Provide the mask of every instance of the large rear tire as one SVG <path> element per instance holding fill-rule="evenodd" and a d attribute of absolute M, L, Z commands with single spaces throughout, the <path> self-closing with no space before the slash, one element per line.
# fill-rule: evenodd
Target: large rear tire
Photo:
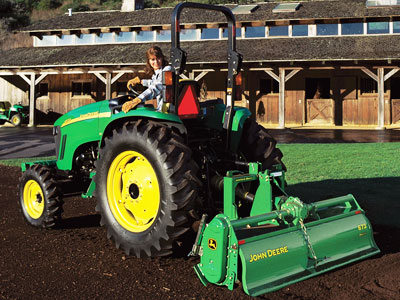
<path fill-rule="evenodd" d="M 283 155 L 280 149 L 276 148 L 276 141 L 268 132 L 265 128 L 260 125 L 255 121 L 251 119 L 247 119 L 244 124 L 242 133 L 242 137 L 240 142 L 239 149 L 244 155 L 248 162 L 258 162 L 262 163 L 263 169 L 271 169 L 273 165 L 280 164 L 285 171 L 286 168 L 282 160 Z"/>
<path fill-rule="evenodd" d="M 50 228 L 56 225 L 61 219 L 63 201 L 57 187 L 56 183 L 52 177 L 51 170 L 47 167 L 39 165 L 34 165 L 25 171 L 20 179 L 19 194 L 19 205 L 25 219 L 30 225 L 41 228 Z"/>
<path fill-rule="evenodd" d="M 169 128 L 156 123 L 139 120 L 138 122 L 125 124 L 123 128 L 114 130 L 111 136 L 106 138 L 104 146 L 100 150 L 99 155 L 100 159 L 96 163 L 96 173 L 95 177 L 96 189 L 95 193 L 98 203 L 95 209 L 101 213 L 101 224 L 107 228 L 107 236 L 116 243 L 117 248 L 122 248 L 128 256 L 134 254 L 138 257 L 146 256 L 150 257 L 167 255 L 171 253 L 175 243 L 190 227 L 188 212 L 193 208 L 194 201 L 197 196 L 198 180 L 195 175 L 197 171 L 195 163 L 191 160 L 191 150 L 183 143 L 182 138 Z"/>

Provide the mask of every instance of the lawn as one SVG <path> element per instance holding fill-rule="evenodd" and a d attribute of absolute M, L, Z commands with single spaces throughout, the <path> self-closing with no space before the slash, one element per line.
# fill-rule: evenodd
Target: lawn
<path fill-rule="evenodd" d="M 305 202 L 312 202 L 347 194 L 353 194 L 372 221 L 379 224 L 400 227 L 400 143 L 363 143 L 345 144 L 282 144 L 278 146 L 284 154 L 283 160 L 287 167 L 288 192 L 292 195 L 297 196 Z"/>

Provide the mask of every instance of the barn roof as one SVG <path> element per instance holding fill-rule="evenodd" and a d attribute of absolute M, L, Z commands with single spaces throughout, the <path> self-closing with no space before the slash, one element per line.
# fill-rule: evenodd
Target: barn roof
<path fill-rule="evenodd" d="M 300 20 L 341 19 L 347 19 L 390 16 L 395 17 L 400 15 L 400 6 L 380 7 L 371 7 L 367 8 L 365 0 L 327 0 L 323 1 L 299 1 L 301 5 L 295 12 L 274 13 L 273 10 L 280 2 L 259 3 L 257 8 L 253 13 L 236 15 L 236 20 L 243 23 L 260 21 L 267 22 L 275 22 L 281 20 Z M 171 13 L 173 8 L 158 8 L 154 9 L 147 9 L 130 12 L 113 11 L 101 12 L 85 12 L 73 13 L 72 16 L 62 15 L 46 20 L 42 20 L 23 29 L 24 32 L 29 32 L 33 33 L 47 31 L 90 29 L 132 27 L 169 25 L 171 22 Z M 222 14 L 209 11 L 201 11 L 201 13 L 196 9 L 191 9 L 182 11 L 181 20 L 181 24 L 198 24 L 221 23 L 227 22 L 225 18 Z M 229 5 L 230 9 L 236 6 Z"/>
<path fill-rule="evenodd" d="M 263 62 L 267 63 L 282 62 L 348 61 L 361 60 L 400 60 L 400 50 L 398 46 L 398 36 L 384 35 L 380 36 L 356 36 L 301 38 L 258 39 L 238 40 L 237 49 L 244 57 L 244 62 L 250 63 Z M 93 53 L 94 46 L 74 46 L 52 47 L 19 48 L 3 52 L 0 58 L 0 68 L 4 69 L 19 68 L 42 67 L 83 66 L 105 66 L 110 65 L 131 66 L 144 64 L 144 53 L 151 44 L 115 44 L 113 45 L 96 45 L 96 51 Z M 182 43 L 182 48 L 188 52 L 188 64 L 202 64 L 209 63 L 220 64 L 226 62 L 227 41 L 218 41 L 208 41 L 186 42 Z M 158 43 L 168 57 L 170 43 Z"/>

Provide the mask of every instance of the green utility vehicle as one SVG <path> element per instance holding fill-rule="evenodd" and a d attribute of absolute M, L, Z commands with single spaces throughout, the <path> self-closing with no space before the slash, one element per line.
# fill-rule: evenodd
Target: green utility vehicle
<path fill-rule="evenodd" d="M 11 123 L 15 126 L 19 126 L 28 119 L 29 115 L 27 106 L 18 105 L 20 104 L 13 105 L 8 101 L 0 101 L 0 125 L 2 125 L 7 122 Z"/>
<path fill-rule="evenodd" d="M 204 284 L 212 283 L 233 288 L 236 281 L 241 280 L 246 294 L 257 295 L 278 289 L 284 286 L 370 256 L 380 252 L 373 239 L 371 225 L 360 206 L 351 195 L 309 204 L 285 193 L 285 167 L 281 160 L 282 154 L 275 141 L 264 129 L 251 119 L 249 109 L 234 106 L 239 84 L 242 56 L 236 51 L 235 20 L 231 10 L 224 7 L 185 2 L 177 5 L 172 13 L 172 39 L 171 56 L 172 72 L 164 72 L 164 101 L 171 104 L 169 113 L 163 113 L 145 105 L 125 113 L 121 111 L 122 104 L 129 100 L 129 96 L 98 102 L 71 111 L 55 121 L 54 132 L 57 160 L 23 163 L 19 192 L 19 202 L 23 215 L 29 224 L 42 228 L 51 228 L 61 219 L 63 199 L 78 193 L 84 198 L 96 196 L 97 202 L 96 210 L 101 214 L 101 225 L 106 227 L 108 237 L 127 253 L 141 257 L 150 257 L 168 255 L 195 237 L 195 241 L 190 254 L 201 256 L 195 271 Z M 179 23 L 181 11 L 186 8 L 205 9 L 223 13 L 228 21 L 228 72 L 225 102 L 219 99 L 198 102 L 197 82 L 178 78 L 185 69 L 186 53 L 180 48 Z M 192 227 L 197 229 L 197 235 L 189 234 Z"/>

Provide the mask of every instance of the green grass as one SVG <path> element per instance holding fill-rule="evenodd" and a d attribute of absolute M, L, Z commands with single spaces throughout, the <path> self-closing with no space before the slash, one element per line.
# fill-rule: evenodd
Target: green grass
<path fill-rule="evenodd" d="M 303 182 L 327 180 L 328 179 L 345 179 L 368 178 L 397 177 L 400 173 L 400 143 L 357 143 L 353 144 L 280 144 L 279 147 L 284 155 L 283 160 L 288 169 L 287 180 L 292 184 Z"/>
<path fill-rule="evenodd" d="M 400 227 L 400 143 L 358 143 L 356 144 L 282 144 L 278 146 L 284 154 L 283 160 L 287 167 L 286 177 L 288 184 L 287 190 L 289 194 L 300 197 L 304 202 L 312 202 L 348 194 L 353 194 L 372 222 L 378 224 Z"/>

